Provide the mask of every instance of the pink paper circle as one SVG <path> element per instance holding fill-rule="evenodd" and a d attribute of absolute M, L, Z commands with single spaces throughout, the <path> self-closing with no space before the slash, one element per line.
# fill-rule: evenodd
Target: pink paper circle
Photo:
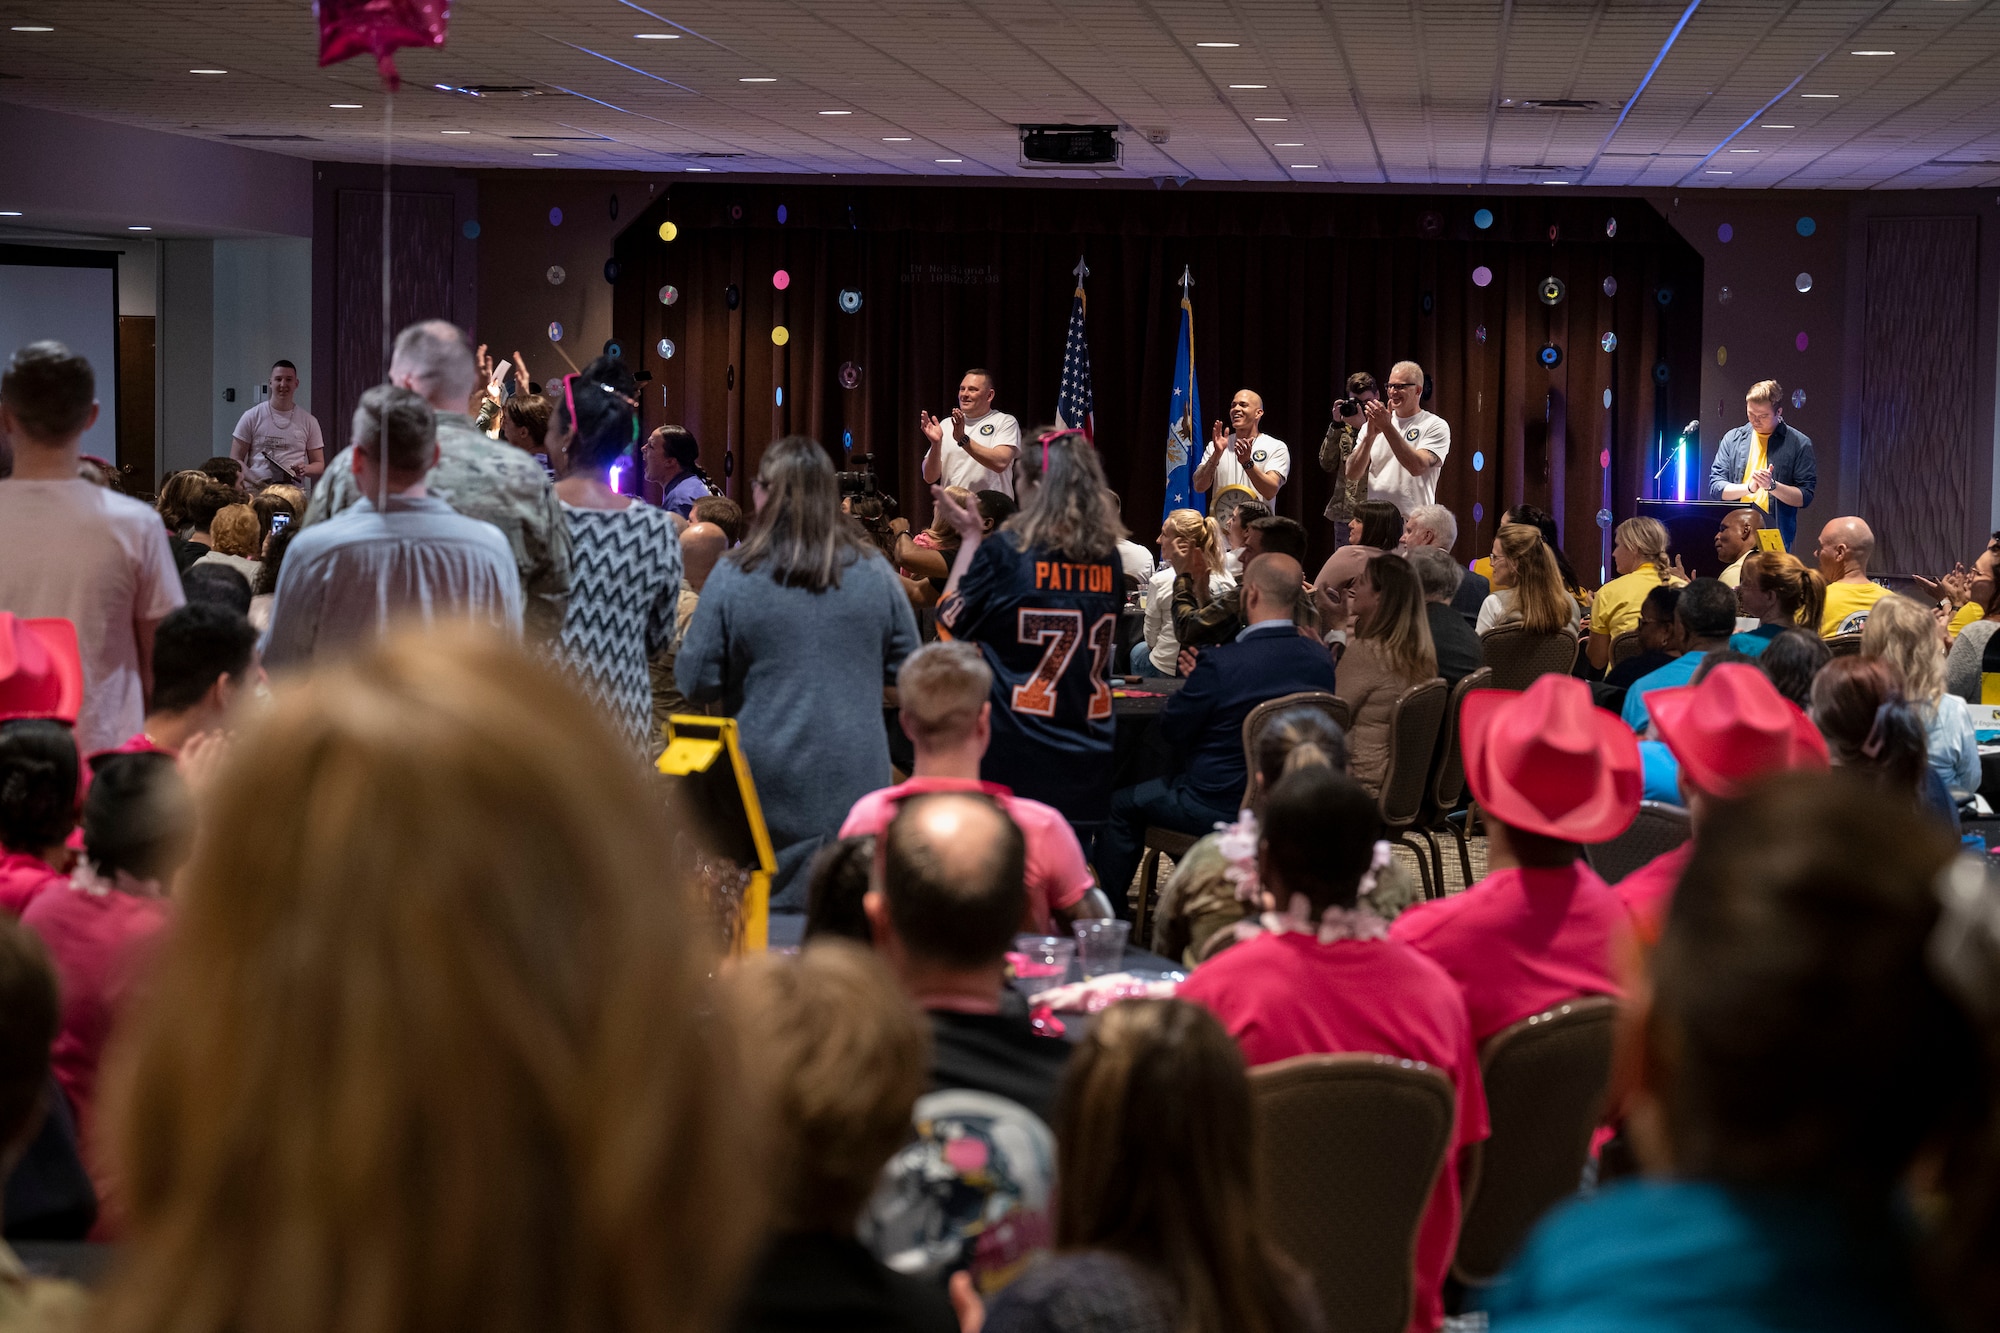
<path fill-rule="evenodd" d="M 1489 285 L 1493 277 L 1491 269 L 1486 266 L 1482 265 L 1477 267 L 1472 271 L 1471 278 L 1475 286 L 1483 288 Z"/>
<path fill-rule="evenodd" d="M 1608 469 L 1610 464 L 1610 455 L 1608 450 L 1600 452 L 1600 464 L 1601 468 Z"/>
<path fill-rule="evenodd" d="M 1806 351 L 1809 345 L 1809 338 L 1806 332 L 1802 331 L 1797 334 L 1795 341 L 1795 345 L 1798 351 L 1802 352 Z"/>
<path fill-rule="evenodd" d="M 772 283 L 777 290 L 786 290 L 791 282 L 787 271 L 780 269 L 773 274 Z"/>

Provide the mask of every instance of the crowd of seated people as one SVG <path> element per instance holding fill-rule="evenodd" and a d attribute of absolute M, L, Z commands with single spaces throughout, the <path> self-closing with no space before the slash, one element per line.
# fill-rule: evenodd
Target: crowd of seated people
<path fill-rule="evenodd" d="M 2000 896 L 1951 866 L 1959 809 L 1980 784 L 1963 659 L 1983 699 L 1993 560 L 1938 586 L 1980 614 L 1949 619 L 1868 579 L 1874 539 L 1858 518 L 1828 524 L 1816 571 L 1781 553 L 1736 551 L 1737 584 L 1681 576 L 1655 523 L 1619 527 L 1619 575 L 1584 606 L 1551 525 L 1519 506 L 1499 531 L 1482 591 L 1453 557 L 1450 515 L 1355 503 L 1353 540 L 1309 584 L 1304 527 L 1247 500 L 1224 523 L 1167 515 L 1144 654 L 1117 660 L 1131 552 L 1096 449 L 1078 432 L 1048 431 L 1018 461 L 1019 512 L 939 486 L 926 541 L 844 511 L 830 454 L 801 436 L 765 448 L 748 482 L 752 510 L 706 495 L 681 514 L 612 490 L 604 474 L 639 435 L 630 372 L 604 359 L 560 382 L 533 437 L 559 475 L 471 428 L 465 335 L 433 322 L 409 329 L 310 502 L 220 465 L 170 478 L 154 511 L 78 474 L 95 388 L 89 365 L 52 344 L 22 349 L 0 380 L 14 475 L 0 479 L 0 1158 L 20 1181 L 77 1181 L 70 1235 L 116 1241 L 118 1266 L 94 1294 L 26 1278 L 0 1249 L 0 1323 L 21 1301 L 132 1333 L 334 1332 L 361 1323 L 513 1330 L 888 1329 L 1053 1333 L 1325 1330 L 1341 1293 L 1317 1290 L 1269 1217 L 1255 1101 L 1272 1065 L 1343 1053 L 1425 1064 L 1451 1084 L 1449 1142 L 1407 1246 L 1412 1331 L 1480 1306 L 1496 1330 L 1984 1327 L 2000 1297 L 1992 1032 L 2000 1004 Z M 1446 1278 L 1492 1134 L 1482 1057 L 1507 1030 L 1586 995 L 1616 1002 L 1622 1040 L 1602 1125 L 1641 1167 L 1595 1156 L 1491 1290 L 1463 1292 Z M 1399 697 L 1477 671 L 1493 630 L 1583 641 L 1583 665 L 1515 691 L 1472 690 L 1454 721 L 1485 872 L 1459 891 L 1421 902 L 1380 816 Z M 662 685 L 732 718 L 777 862 L 771 908 L 808 915 L 804 947 L 734 959 L 684 854 L 689 818 L 654 772 Z M 1197 837 L 1166 880 L 1150 945 L 1175 972 L 1087 1017 L 1035 1008 L 1014 982 L 1016 939 L 1124 914 L 1148 828 Z M 1139 663 L 1183 678 L 1153 724 L 1177 763 L 1170 777 L 1115 786 L 1112 675 Z M 1686 807 L 1693 837 L 1612 885 L 1589 858 L 1632 826 L 1645 796 Z M 923 582 L 948 641 L 922 645 L 910 584 Z M 1246 757 L 1245 717 L 1296 693 L 1267 723 Z M 893 766 L 885 704 L 912 757 Z"/>

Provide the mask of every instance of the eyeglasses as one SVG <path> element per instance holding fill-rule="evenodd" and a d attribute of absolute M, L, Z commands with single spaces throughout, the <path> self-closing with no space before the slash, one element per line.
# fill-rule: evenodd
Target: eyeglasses
<path fill-rule="evenodd" d="M 1391 382 L 1385 386 L 1388 391 L 1395 392 L 1413 391 L 1418 387 L 1414 384 L 1406 383 Z"/>

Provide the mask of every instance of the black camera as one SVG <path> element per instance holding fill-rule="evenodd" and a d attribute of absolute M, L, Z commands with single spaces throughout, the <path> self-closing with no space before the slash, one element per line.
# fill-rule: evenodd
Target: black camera
<path fill-rule="evenodd" d="M 877 493 L 876 481 L 872 471 L 872 453 L 858 452 L 849 454 L 848 469 L 836 473 L 841 499 L 863 495 L 873 495 Z"/>
<path fill-rule="evenodd" d="M 1362 414 L 1362 405 L 1358 399 L 1350 398 L 1344 398 L 1334 403 L 1334 413 L 1336 417 L 1343 419 L 1347 417 Z"/>

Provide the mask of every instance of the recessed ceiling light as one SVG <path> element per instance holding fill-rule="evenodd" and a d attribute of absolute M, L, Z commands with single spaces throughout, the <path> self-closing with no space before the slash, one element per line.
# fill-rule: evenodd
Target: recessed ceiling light
<path fill-rule="evenodd" d="M 1240 43 L 1234 42 L 1198 42 L 1194 44 L 1200 48 L 1236 48 L 1240 46 Z"/>
<path fill-rule="evenodd" d="M 1745 148 L 1736 148 L 1728 150 L 1731 154 L 1752 154 L 1759 153 L 1760 150 Z"/>
<path fill-rule="evenodd" d="M 934 161 L 939 164 L 961 164 L 964 159 L 935 159 Z"/>
<path fill-rule="evenodd" d="M 469 135 L 472 131 L 460 129 L 458 130 L 444 130 L 440 132 L 445 135 Z"/>
<path fill-rule="evenodd" d="M 751 83 L 769 83 L 777 81 L 772 77 L 741 77 L 738 82 Z"/>
<path fill-rule="evenodd" d="M 1255 84 L 1233 84 L 1228 87 L 1234 90 L 1259 90 L 1266 89 L 1269 85 Z"/>
<path fill-rule="evenodd" d="M 1786 124 L 1764 124 L 1759 128 L 1770 130 L 1786 130 L 1796 128 L 1796 125 Z"/>
<path fill-rule="evenodd" d="M 1280 117 L 1257 117 L 1253 119 L 1259 123 L 1287 123 L 1288 118 Z"/>
<path fill-rule="evenodd" d="M 189 70 L 189 73 L 199 75 L 225 75 L 229 71 L 219 68 L 195 68 Z"/>
<path fill-rule="evenodd" d="M 1570 182 L 1564 180 L 1551 179 L 1543 180 L 1540 184 L 1551 186 L 1567 186 Z"/>
<path fill-rule="evenodd" d="M 1285 148 L 1301 147 L 1306 146 L 1301 142 L 1289 142 L 1285 143 L 1277 143 L 1273 145 L 1274 147 Z"/>
<path fill-rule="evenodd" d="M 673 33 L 638 33 L 633 36 L 641 40 L 679 40 L 680 34 Z"/>
<path fill-rule="evenodd" d="M 1841 95 L 1837 94 L 1801 94 L 1801 98 L 1814 99 L 1836 99 Z"/>
<path fill-rule="evenodd" d="M 840 116 L 851 115 L 853 112 L 846 110 L 824 110 L 817 113 L 823 116 Z"/>
<path fill-rule="evenodd" d="M 1896 52 L 1892 50 L 1855 50 L 1850 52 L 1851 56 L 1868 57 L 1883 57 L 1896 56 Z"/>
<path fill-rule="evenodd" d="M 363 109 L 362 104 L 340 103 L 328 104 L 331 109 Z"/>
<path fill-rule="evenodd" d="M 712 171 L 712 168 L 702 167 L 689 167 L 685 169 L 690 172 L 701 173 L 707 173 Z"/>
<path fill-rule="evenodd" d="M 41 25 L 18 25 L 12 27 L 11 31 L 29 33 L 41 33 L 54 31 L 54 27 Z"/>
<path fill-rule="evenodd" d="M 152 230 L 152 226 L 142 225 L 132 225 L 127 227 L 127 230 L 138 231 L 148 231 Z"/>
<path fill-rule="evenodd" d="M 1319 169 L 1319 164 L 1291 164 L 1289 169 L 1298 170 L 1306 170 Z"/>
<path fill-rule="evenodd" d="M 882 141 L 887 142 L 909 142 L 913 141 L 912 137 L 904 136 L 896 137 L 884 137 Z"/>
<path fill-rule="evenodd" d="M 20 211 L 6 210 L 0 210 L 0 216 L 9 217 L 19 217 L 23 215 Z"/>
<path fill-rule="evenodd" d="M 556 157 L 560 155 L 552 151 L 536 151 L 531 156 L 540 157 Z"/>
<path fill-rule="evenodd" d="M 1705 174 L 1711 174 L 1726 175 L 1733 174 L 1733 171 L 1728 170 L 1708 169 Z"/>

